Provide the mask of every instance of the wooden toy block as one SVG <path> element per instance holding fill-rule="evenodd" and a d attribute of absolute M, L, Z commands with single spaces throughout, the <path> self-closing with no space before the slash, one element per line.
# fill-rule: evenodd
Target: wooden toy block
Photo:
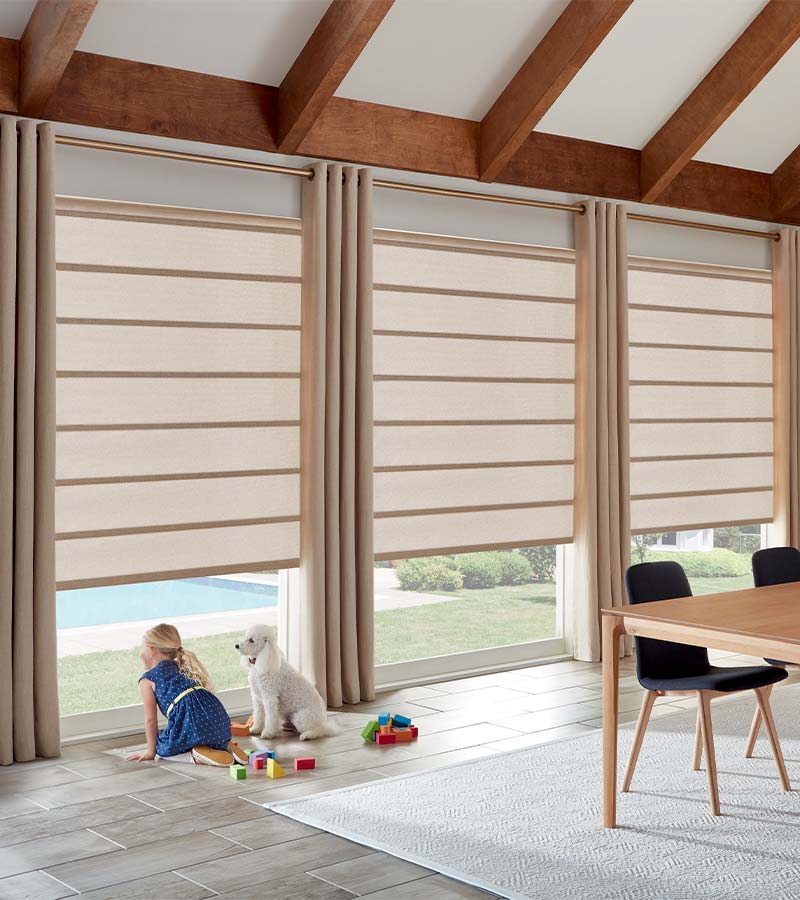
<path fill-rule="evenodd" d="M 240 748 L 244 754 L 248 756 L 248 758 L 255 754 L 256 752 L 255 748 Z M 236 747 L 240 746 L 236 742 L 232 742 Z"/>
<path fill-rule="evenodd" d="M 383 734 L 388 734 L 392 732 L 392 731 L 391 727 L 387 724 L 388 725 L 381 725 L 380 728 L 380 733 Z"/>
<path fill-rule="evenodd" d="M 377 721 L 371 720 L 364 728 L 361 733 L 362 738 L 367 742 L 375 741 L 375 734 L 379 731 L 379 726 Z"/>
<path fill-rule="evenodd" d="M 305 770 L 315 769 L 315 758 L 298 758 L 294 760 L 294 768 L 296 771 Z"/>
<path fill-rule="evenodd" d="M 273 779 L 286 776 L 286 772 L 282 768 L 275 759 L 270 758 L 267 762 L 266 775 L 269 778 Z"/>
<path fill-rule="evenodd" d="M 410 727 L 412 723 L 409 718 L 401 715 L 393 715 L 393 725 L 397 727 Z"/>
<path fill-rule="evenodd" d="M 411 731 L 407 729 L 397 730 L 394 734 L 395 739 L 397 743 L 411 742 L 413 738 Z"/>
<path fill-rule="evenodd" d="M 231 734 L 234 736 L 250 736 L 250 728 L 247 724 L 231 721 Z"/>
<path fill-rule="evenodd" d="M 229 767 L 229 773 L 230 777 L 236 780 L 245 780 L 247 776 L 247 772 L 245 766 L 238 764 L 234 764 Z"/>
<path fill-rule="evenodd" d="M 254 723 L 254 719 L 253 715 L 250 715 L 245 723 L 248 728 L 252 727 Z"/>
<path fill-rule="evenodd" d="M 376 738 L 376 744 L 381 745 L 395 744 L 397 741 L 397 735 L 393 733 L 384 734 L 379 733 Z"/>
<path fill-rule="evenodd" d="M 409 729 L 412 735 L 413 739 L 417 740 L 418 736 L 418 728 L 419 727 L 411 725 Z"/>
<path fill-rule="evenodd" d="M 266 765 L 266 760 L 270 758 L 275 759 L 275 751 L 271 750 L 262 750 L 260 751 L 254 751 L 250 756 L 250 763 L 252 764 L 255 759 L 262 759 Z"/>
<path fill-rule="evenodd" d="M 251 768 L 256 771 L 260 770 L 263 771 L 265 767 L 265 759 L 262 757 L 255 758 L 250 758 L 250 764 Z"/>
<path fill-rule="evenodd" d="M 388 713 L 381 713 L 378 718 L 378 724 L 381 726 L 389 726 L 390 714 Z"/>

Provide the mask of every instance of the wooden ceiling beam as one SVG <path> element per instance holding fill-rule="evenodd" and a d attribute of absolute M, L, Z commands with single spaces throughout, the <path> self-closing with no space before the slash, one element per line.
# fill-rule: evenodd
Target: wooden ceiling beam
<path fill-rule="evenodd" d="M 641 199 L 645 202 L 656 202 L 685 166 L 800 36 L 800 2 L 796 0 L 770 0 L 678 109 L 645 146 L 641 158 Z"/>
<path fill-rule="evenodd" d="M 75 51 L 45 114 L 51 121 L 269 152 L 277 149 L 268 121 L 277 115 L 278 88 Z M 478 179 L 480 122 L 332 97 L 302 145 L 302 154 L 314 157 L 464 179 Z M 640 151 L 546 134 L 533 131 L 496 179 L 501 183 L 635 202 L 639 199 Z M 799 222 L 793 211 L 774 220 L 769 211 L 769 174 L 693 162 L 675 179 L 661 200 L 664 205 L 768 221 Z M 13 61 L 16 42 L 0 40 L 0 111 L 16 113 L 16 71 L 9 61 Z"/>
<path fill-rule="evenodd" d="M 772 215 L 777 220 L 800 207 L 800 146 L 792 152 L 770 176 L 770 194 Z"/>
<path fill-rule="evenodd" d="M 393 4 L 394 0 L 333 0 L 281 83 L 278 94 L 278 125 L 276 142 L 280 152 L 295 153 Z"/>
<path fill-rule="evenodd" d="M 38 117 L 42 116 L 50 98 L 55 92 L 66 68 L 99 0 L 38 0 L 19 42 L 19 112 L 25 116 Z"/>
<path fill-rule="evenodd" d="M 525 141 L 530 133 L 634 0 L 572 0 L 506 87 L 481 121 L 480 180 L 486 182 L 493 181 Z"/>

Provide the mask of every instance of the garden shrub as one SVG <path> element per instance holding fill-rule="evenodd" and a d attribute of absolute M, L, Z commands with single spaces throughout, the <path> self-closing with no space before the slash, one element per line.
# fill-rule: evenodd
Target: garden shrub
<path fill-rule="evenodd" d="M 463 576 L 464 587 L 469 589 L 482 588 L 491 588 L 496 586 L 500 583 L 502 572 L 501 564 L 499 558 L 501 554 L 495 551 L 488 551 L 465 554 L 453 558 L 453 564 Z"/>
<path fill-rule="evenodd" d="M 457 591 L 464 585 L 464 576 L 455 569 L 451 559 L 444 557 L 429 557 L 405 560 L 397 566 L 396 574 L 402 590 L 411 591 Z"/>
<path fill-rule="evenodd" d="M 497 552 L 498 561 L 500 568 L 500 585 L 518 585 L 530 583 L 533 579 L 531 563 L 521 554 L 513 551 Z"/>
<path fill-rule="evenodd" d="M 705 578 L 715 578 L 740 577 L 749 574 L 751 570 L 751 561 L 749 555 L 736 553 L 730 550 L 720 548 L 716 548 L 710 551 L 702 551 L 684 552 L 647 550 L 646 562 L 669 560 L 676 561 L 682 566 L 688 577 Z"/>
<path fill-rule="evenodd" d="M 549 582 L 554 581 L 555 577 L 556 561 L 556 546 L 535 546 L 520 549 L 519 553 L 527 559 L 531 567 L 533 580 L 540 582 Z"/>

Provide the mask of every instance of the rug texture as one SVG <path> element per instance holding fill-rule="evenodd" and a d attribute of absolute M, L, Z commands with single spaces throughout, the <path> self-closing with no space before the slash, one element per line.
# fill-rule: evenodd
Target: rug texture
<path fill-rule="evenodd" d="M 753 694 L 712 703 L 722 816 L 716 819 L 709 812 L 706 773 L 689 771 L 694 745 L 695 710 L 652 719 L 646 736 L 630 794 L 618 796 L 618 830 L 601 828 L 601 734 L 495 755 L 441 769 L 393 778 L 267 806 L 276 812 L 515 900 L 756 900 L 798 900 L 800 896 L 800 686 L 778 688 L 773 695 L 773 707 L 794 792 L 782 792 L 763 729 L 752 760 L 742 756 L 754 706 Z M 620 776 L 624 767 L 634 728 L 626 725 L 620 732 Z"/>

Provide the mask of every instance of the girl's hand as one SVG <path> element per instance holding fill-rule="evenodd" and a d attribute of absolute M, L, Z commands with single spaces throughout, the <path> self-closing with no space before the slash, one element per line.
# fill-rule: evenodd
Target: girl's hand
<path fill-rule="evenodd" d="M 150 761 L 155 759 L 155 753 L 150 751 L 143 751 L 143 752 L 131 754 L 127 758 L 128 761 Z"/>

